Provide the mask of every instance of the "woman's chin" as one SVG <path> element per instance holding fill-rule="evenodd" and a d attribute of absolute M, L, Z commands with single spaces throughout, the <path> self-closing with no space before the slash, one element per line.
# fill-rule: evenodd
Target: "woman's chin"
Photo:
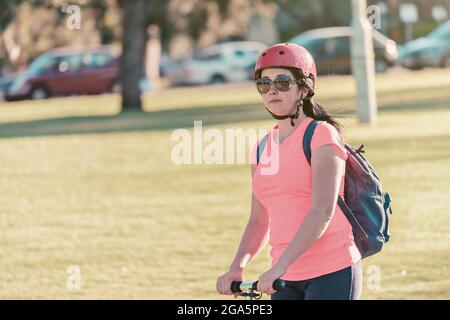
<path fill-rule="evenodd" d="M 278 108 L 271 106 L 271 108 L 268 108 L 271 112 L 277 115 L 284 115 L 288 113 L 290 111 L 283 109 L 285 108 Z"/>

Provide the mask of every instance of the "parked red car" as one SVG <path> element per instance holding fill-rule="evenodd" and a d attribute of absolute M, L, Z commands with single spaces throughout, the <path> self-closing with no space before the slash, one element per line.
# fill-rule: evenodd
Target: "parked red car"
<path fill-rule="evenodd" d="M 28 99 L 40 99 L 55 96 L 78 94 L 97 94 L 110 91 L 116 91 L 115 88 L 118 84 L 119 72 L 119 62 L 117 56 L 111 50 L 106 47 L 97 47 L 95 48 L 60 48 L 49 51 L 41 55 L 30 64 L 25 72 L 18 75 L 5 94 L 5 99 L 9 101 L 13 100 Z"/>

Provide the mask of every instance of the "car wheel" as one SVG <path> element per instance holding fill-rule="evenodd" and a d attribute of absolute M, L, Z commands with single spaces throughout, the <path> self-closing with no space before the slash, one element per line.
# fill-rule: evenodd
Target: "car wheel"
<path fill-rule="evenodd" d="M 31 90 L 30 94 L 30 97 L 32 100 L 45 99 L 49 97 L 50 95 L 47 89 L 46 89 L 42 87 L 35 87 Z"/>
<path fill-rule="evenodd" d="M 387 71 L 388 67 L 388 65 L 386 61 L 382 60 L 375 60 L 375 69 L 376 73 L 385 73 Z"/>
<path fill-rule="evenodd" d="M 109 90 L 107 90 L 111 93 L 121 93 L 121 84 L 119 80 L 116 80 L 111 86 Z"/>
<path fill-rule="evenodd" d="M 219 74 L 215 74 L 217 75 L 214 75 L 211 79 L 210 83 L 213 84 L 222 84 L 226 82 L 225 78 L 221 75 Z"/>

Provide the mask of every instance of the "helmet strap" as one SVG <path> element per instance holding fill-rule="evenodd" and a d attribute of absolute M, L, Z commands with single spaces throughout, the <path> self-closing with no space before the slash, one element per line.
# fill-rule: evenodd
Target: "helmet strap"
<path fill-rule="evenodd" d="M 296 106 L 296 110 L 294 113 L 286 115 L 279 115 L 272 113 L 266 106 L 266 110 L 272 115 L 272 117 L 278 120 L 282 120 L 288 118 L 292 119 L 291 120 L 290 123 L 293 128 L 295 125 L 294 119 L 297 119 L 299 116 L 300 112 L 300 108 L 304 107 L 303 106 L 303 91 L 301 95 L 301 96 Z"/>

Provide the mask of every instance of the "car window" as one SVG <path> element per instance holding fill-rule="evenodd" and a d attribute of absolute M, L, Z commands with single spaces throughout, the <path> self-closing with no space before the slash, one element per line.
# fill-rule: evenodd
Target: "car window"
<path fill-rule="evenodd" d="M 111 63 L 112 59 L 114 58 L 110 55 L 105 53 L 91 53 L 87 54 L 83 54 L 82 60 L 83 66 L 91 68 L 97 68 L 104 67 Z"/>
<path fill-rule="evenodd" d="M 238 49 L 234 51 L 234 56 L 236 57 L 240 57 L 238 58 L 244 57 L 246 56 L 246 52 L 244 50 L 240 50 Z"/>
<path fill-rule="evenodd" d="M 307 33 L 303 33 L 301 34 L 296 36 L 288 40 L 287 42 L 291 43 L 295 43 L 303 46 L 303 44 L 309 42 L 313 40 L 315 38 L 311 38 Z"/>
<path fill-rule="evenodd" d="M 335 38 L 335 54 L 338 55 L 349 55 L 350 53 L 350 37 L 346 36 L 342 36 L 344 37 Z"/>
<path fill-rule="evenodd" d="M 254 50 L 253 50 L 238 49 L 234 51 L 234 55 L 237 57 L 248 58 L 255 58 L 259 57 L 260 51 Z"/>
<path fill-rule="evenodd" d="M 62 73 L 70 71 L 72 72 L 81 69 L 81 55 L 77 54 L 73 55 L 71 55 L 59 57 L 58 61 L 56 65 L 56 70 Z"/>
<path fill-rule="evenodd" d="M 31 75 L 37 75 L 42 74 L 52 69 L 55 63 L 55 59 L 52 55 L 48 54 L 43 54 L 34 60 L 30 65 L 28 69 L 28 73 Z"/>
<path fill-rule="evenodd" d="M 196 57 L 197 60 L 204 60 L 202 61 L 215 60 L 220 59 L 221 57 L 220 53 L 200 53 L 202 54 L 198 54 Z"/>
<path fill-rule="evenodd" d="M 302 46 L 306 48 L 313 56 L 316 55 L 322 54 L 324 50 L 324 40 L 326 39 L 319 38 L 313 39 L 309 38 L 308 40 L 300 44 Z"/>
<path fill-rule="evenodd" d="M 349 36 L 342 36 L 340 37 L 335 37 L 312 39 L 307 42 L 306 48 L 311 52 L 313 56 L 317 55 L 330 57 L 338 55 L 344 55 L 349 54 L 350 50 L 350 40 Z"/>

